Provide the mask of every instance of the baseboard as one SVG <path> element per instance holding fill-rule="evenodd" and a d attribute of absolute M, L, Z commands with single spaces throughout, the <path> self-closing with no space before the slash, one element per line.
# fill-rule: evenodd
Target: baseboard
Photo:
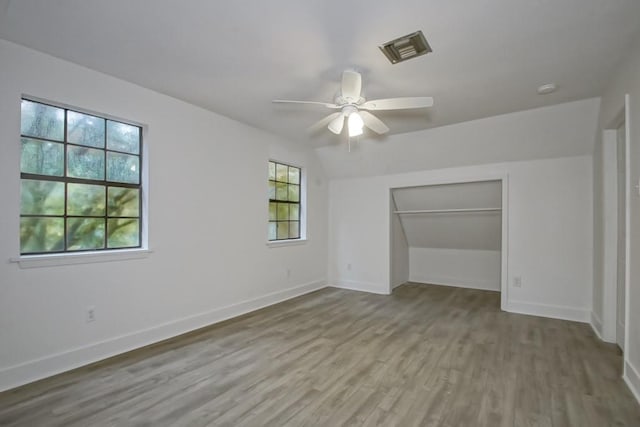
<path fill-rule="evenodd" d="M 585 323 L 589 323 L 590 319 L 590 311 L 587 309 L 583 309 L 572 307 L 552 305 L 531 303 L 527 302 L 510 300 L 507 304 L 507 312 L 531 315 L 566 320 L 575 321 Z"/>
<path fill-rule="evenodd" d="M 0 370 L 0 391 L 4 391 L 86 365 L 195 330 L 309 293 L 327 287 L 326 279 L 311 282 L 291 288 L 271 293 L 260 297 L 190 316 L 150 328 L 110 339 L 38 359 L 29 361 Z"/>
<path fill-rule="evenodd" d="M 592 329 L 596 335 L 600 340 L 605 341 L 602 334 L 602 322 L 598 316 L 592 311 L 590 317 L 590 325 Z"/>
<path fill-rule="evenodd" d="M 636 368 L 627 361 L 625 361 L 623 379 L 640 405 L 640 374 Z"/>
<path fill-rule="evenodd" d="M 409 278 L 411 282 L 426 284 L 430 284 L 442 286 L 460 287 L 460 288 L 484 290 L 496 291 L 500 292 L 500 283 L 487 280 L 468 280 L 452 277 L 435 277 L 413 276 Z"/>
<path fill-rule="evenodd" d="M 394 289 L 406 283 L 407 283 L 407 281 L 404 281 L 400 282 L 392 284 L 392 289 Z"/>
<path fill-rule="evenodd" d="M 389 291 L 385 287 L 384 285 L 377 283 L 365 282 L 361 281 L 343 280 L 336 280 L 331 283 L 327 286 L 335 287 L 335 288 L 351 290 L 385 295 L 389 295 Z"/>

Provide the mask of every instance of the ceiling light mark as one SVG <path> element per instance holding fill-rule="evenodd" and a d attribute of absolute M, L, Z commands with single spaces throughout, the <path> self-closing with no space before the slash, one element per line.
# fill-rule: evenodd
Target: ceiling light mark
<path fill-rule="evenodd" d="M 552 93 L 556 91 L 557 89 L 557 85 L 553 83 L 549 83 L 551 84 L 545 84 L 538 87 L 537 92 L 538 94 L 543 95 Z"/>

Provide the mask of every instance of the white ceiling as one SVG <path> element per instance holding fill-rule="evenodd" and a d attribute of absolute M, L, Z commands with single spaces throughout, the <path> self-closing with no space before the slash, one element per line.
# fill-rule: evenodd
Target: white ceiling
<path fill-rule="evenodd" d="M 395 134 L 600 95 L 609 72 L 621 58 L 640 25 L 640 0 L 494 0 L 490 1 L 410 0 L 395 1 L 281 0 L 261 1 L 159 0 L 0 0 L 0 37 L 156 90 L 290 139 L 306 141 L 306 128 L 329 112 L 318 106 L 273 105 L 270 100 L 278 98 L 331 101 L 338 88 L 341 71 L 350 67 L 363 73 L 365 95 L 368 99 L 402 96 L 434 96 L 436 105 L 431 109 L 378 114 Z M 434 53 L 392 66 L 377 48 L 380 43 L 422 29 Z M 339 137 L 323 132 L 311 136 L 311 145 L 323 145 L 341 141 Z M 555 81 L 560 89 L 552 95 L 536 95 L 537 85 Z"/>
<path fill-rule="evenodd" d="M 483 211 L 476 212 L 401 214 L 400 219 L 409 247 L 420 248 L 458 249 L 467 250 L 501 250 L 501 211 Z M 395 189 L 392 192 L 397 211 L 458 209 L 501 208 L 501 184 L 498 180 L 470 183 L 424 186 Z"/>

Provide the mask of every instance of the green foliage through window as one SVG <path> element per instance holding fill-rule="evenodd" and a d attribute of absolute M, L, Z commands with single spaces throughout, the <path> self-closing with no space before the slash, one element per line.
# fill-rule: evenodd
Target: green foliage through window
<path fill-rule="evenodd" d="M 271 161 L 269 163 L 269 208 L 268 241 L 274 241 L 281 240 L 300 239 L 300 204 L 301 172 L 300 168 Z"/>
<path fill-rule="evenodd" d="M 142 133 L 140 127 L 63 108 L 23 99 L 21 105 L 21 200 L 20 245 L 22 254 L 36 254 L 141 247 L 141 173 Z"/>

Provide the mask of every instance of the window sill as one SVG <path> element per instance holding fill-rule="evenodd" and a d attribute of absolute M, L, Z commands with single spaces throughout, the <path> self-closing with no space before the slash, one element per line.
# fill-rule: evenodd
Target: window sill
<path fill-rule="evenodd" d="M 28 255 L 10 259 L 10 263 L 17 263 L 21 269 L 48 267 L 67 265 L 107 262 L 147 258 L 152 252 L 150 249 L 137 249 L 130 249 L 109 251 L 55 254 L 37 255 Z"/>
<path fill-rule="evenodd" d="M 283 247 L 290 246 L 303 245 L 307 243 L 307 239 L 296 239 L 294 240 L 289 240 L 271 241 L 267 241 L 266 245 L 271 248 Z"/>

